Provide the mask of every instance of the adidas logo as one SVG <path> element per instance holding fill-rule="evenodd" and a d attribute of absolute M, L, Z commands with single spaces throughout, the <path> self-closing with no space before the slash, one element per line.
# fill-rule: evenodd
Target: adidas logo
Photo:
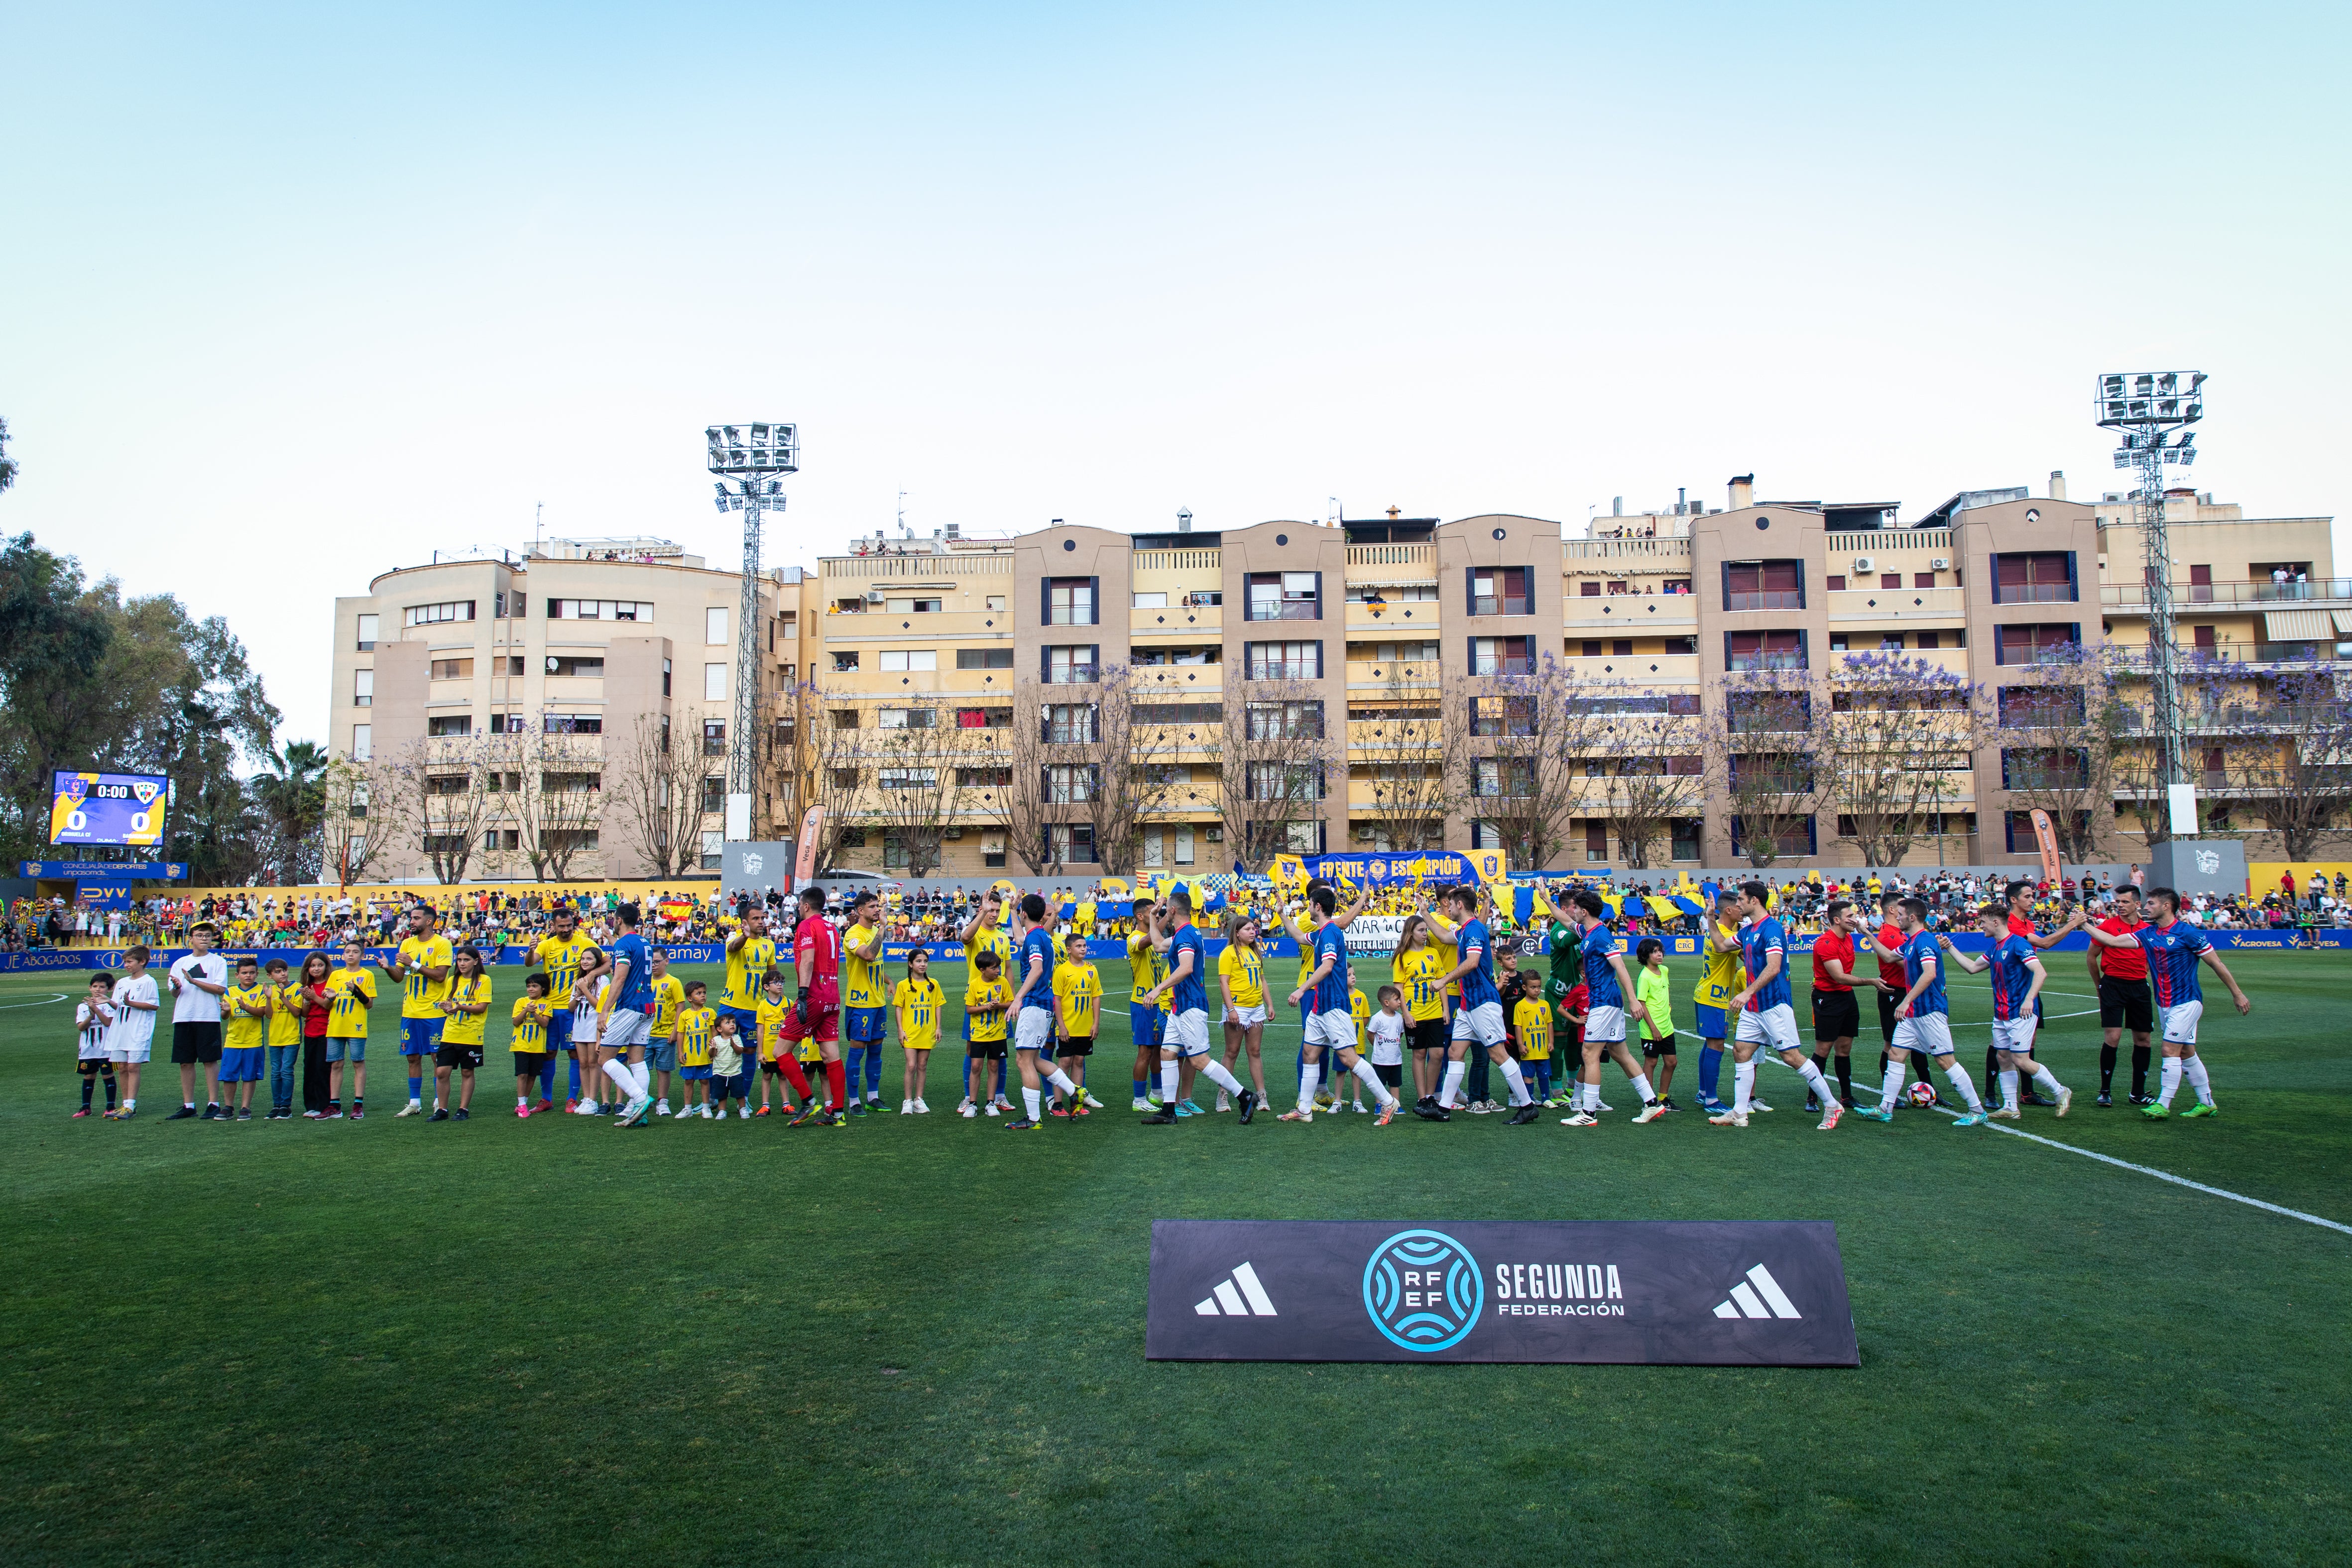
<path fill-rule="evenodd" d="M 1244 1262 L 1234 1269 L 1231 1277 L 1217 1283 L 1211 1296 L 1196 1304 L 1196 1314 L 1205 1316 L 1276 1316 L 1276 1310 L 1249 1263 Z"/>
<path fill-rule="evenodd" d="M 1745 1279 L 1731 1288 L 1730 1298 L 1713 1308 L 1713 1315 L 1718 1319 L 1767 1319 L 1799 1320 L 1802 1316 L 1766 1268 L 1760 1264 L 1748 1270 Z"/>

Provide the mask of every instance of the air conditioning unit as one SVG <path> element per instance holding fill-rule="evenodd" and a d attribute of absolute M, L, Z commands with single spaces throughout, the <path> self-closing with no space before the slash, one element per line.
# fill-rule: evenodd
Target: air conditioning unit
<path fill-rule="evenodd" d="M 1376 830 L 1372 826 L 1366 825 L 1357 826 L 1352 835 L 1355 839 L 1360 842 L 1371 842 L 1376 837 Z"/>
<path fill-rule="evenodd" d="M 958 841 L 963 837 L 965 829 L 959 827 L 946 827 L 941 830 L 941 838 L 945 841 Z"/>
<path fill-rule="evenodd" d="M 1937 571 L 1943 571 L 1950 569 L 1951 563 L 1948 558 L 1933 558 L 1930 563 L 1931 568 Z"/>
<path fill-rule="evenodd" d="M 1875 564 L 1874 558 L 1866 556 L 1860 556 L 1853 559 L 1852 569 L 1855 574 L 1866 574 L 1874 570 Z"/>
<path fill-rule="evenodd" d="M 1223 838 L 1222 827 L 1218 826 L 1211 826 L 1205 829 L 1205 840 L 1210 843 L 1222 843 Z"/>
<path fill-rule="evenodd" d="M 866 595 L 866 602 L 870 605 L 879 605 L 887 604 L 887 596 L 883 591 L 878 589 L 871 589 Z"/>

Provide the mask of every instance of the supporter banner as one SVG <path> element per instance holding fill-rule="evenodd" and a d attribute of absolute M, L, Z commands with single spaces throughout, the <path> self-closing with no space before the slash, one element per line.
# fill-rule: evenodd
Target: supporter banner
<path fill-rule="evenodd" d="M 1448 852 L 1437 852 L 1413 855 L 1333 854 L 1316 857 L 1307 863 L 1312 876 L 1336 880 L 1342 876 L 1358 884 L 1380 887 L 1396 883 L 1455 883 L 1474 880 L 1474 868 L 1467 855 Z"/>
<path fill-rule="evenodd" d="M 1858 1348 L 1834 1227 L 1827 1222 L 1293 1222 L 1157 1220 L 1153 1226 L 1146 1342 L 1148 1359 L 1204 1361 L 1439 1362 L 1822 1366 L 1858 1366 Z"/>
<path fill-rule="evenodd" d="M 1360 914 L 1343 930 L 1347 945 L 1351 952 L 1392 952 L 1401 937 L 1402 926 L 1408 916 Z"/>
<path fill-rule="evenodd" d="M 74 948 L 0 954 L 0 973 L 39 971 L 119 970 L 122 967 L 121 949 Z M 266 965 L 272 959 L 284 959 L 290 968 L 298 968 L 310 952 L 320 950 L 305 947 L 262 948 L 226 947 L 215 950 L 233 963 L 239 957 L 251 956 Z M 663 944 L 673 963 L 718 963 L 725 958 L 722 945 L 715 943 L 672 943 Z M 530 962 L 530 949 L 507 945 L 488 957 L 492 965 L 520 966 Z M 183 946 L 152 949 L 148 967 L 159 973 L 191 950 Z M 370 945 L 366 951 L 373 963 L 389 963 L 396 955 L 396 947 Z M 341 946 L 330 943 L 325 950 L 340 963 Z M 961 957 L 961 948 L 950 950 Z"/>

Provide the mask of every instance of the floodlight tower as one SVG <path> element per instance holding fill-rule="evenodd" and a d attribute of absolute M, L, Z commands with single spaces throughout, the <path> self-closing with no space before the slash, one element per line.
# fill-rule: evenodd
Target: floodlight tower
<path fill-rule="evenodd" d="M 758 789 L 762 654 L 759 610 L 762 519 L 765 512 L 784 510 L 780 476 L 797 472 L 796 426 L 788 423 L 755 423 L 707 427 L 707 468 L 720 479 L 716 484 L 718 510 L 740 511 L 745 517 L 732 725 L 729 741 L 725 837 L 731 842 L 751 838 L 752 808 Z M 725 480 L 738 481 L 732 492 Z"/>
<path fill-rule="evenodd" d="M 2203 373 L 2107 373 L 2099 375 L 2095 406 L 2099 426 L 2121 432 L 2123 445 L 2113 454 L 2116 467 L 2137 471 L 2151 638 L 2150 663 L 2154 725 L 2158 742 L 2162 779 L 2168 792 L 2185 783 L 2186 774 L 2179 710 L 2178 659 L 2170 576 L 2171 565 L 2164 510 L 2164 467 L 2191 465 L 2195 461 L 2194 431 L 2185 428 L 2201 420 Z"/>

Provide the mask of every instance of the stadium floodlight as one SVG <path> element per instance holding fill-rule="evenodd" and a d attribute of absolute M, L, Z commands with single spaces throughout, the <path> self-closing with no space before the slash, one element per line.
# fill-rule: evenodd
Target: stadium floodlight
<path fill-rule="evenodd" d="M 798 472 L 797 426 L 781 422 L 751 422 L 745 425 L 715 425 L 706 428 L 707 468 L 718 477 L 716 504 L 719 510 L 743 512 L 744 526 L 732 722 L 728 758 L 725 838 L 737 842 L 752 837 L 751 806 L 758 789 L 758 761 L 762 729 L 761 701 L 763 656 L 759 615 L 762 515 L 786 507 L 779 476 Z"/>
<path fill-rule="evenodd" d="M 2177 636 L 2171 595 L 2169 548 L 2165 516 L 2165 466 L 2193 466 L 2195 432 L 2187 428 L 2203 418 L 2202 389 L 2207 373 L 2105 373 L 2097 377 L 2094 408 L 2098 425 L 2120 433 L 2122 443 L 2115 452 L 2116 468 L 2137 469 L 2140 483 L 2137 493 L 2145 541 L 2146 574 L 2150 616 L 2152 721 L 2159 748 L 2162 781 L 2169 790 L 2185 783 L 2185 747 L 2179 713 Z"/>

